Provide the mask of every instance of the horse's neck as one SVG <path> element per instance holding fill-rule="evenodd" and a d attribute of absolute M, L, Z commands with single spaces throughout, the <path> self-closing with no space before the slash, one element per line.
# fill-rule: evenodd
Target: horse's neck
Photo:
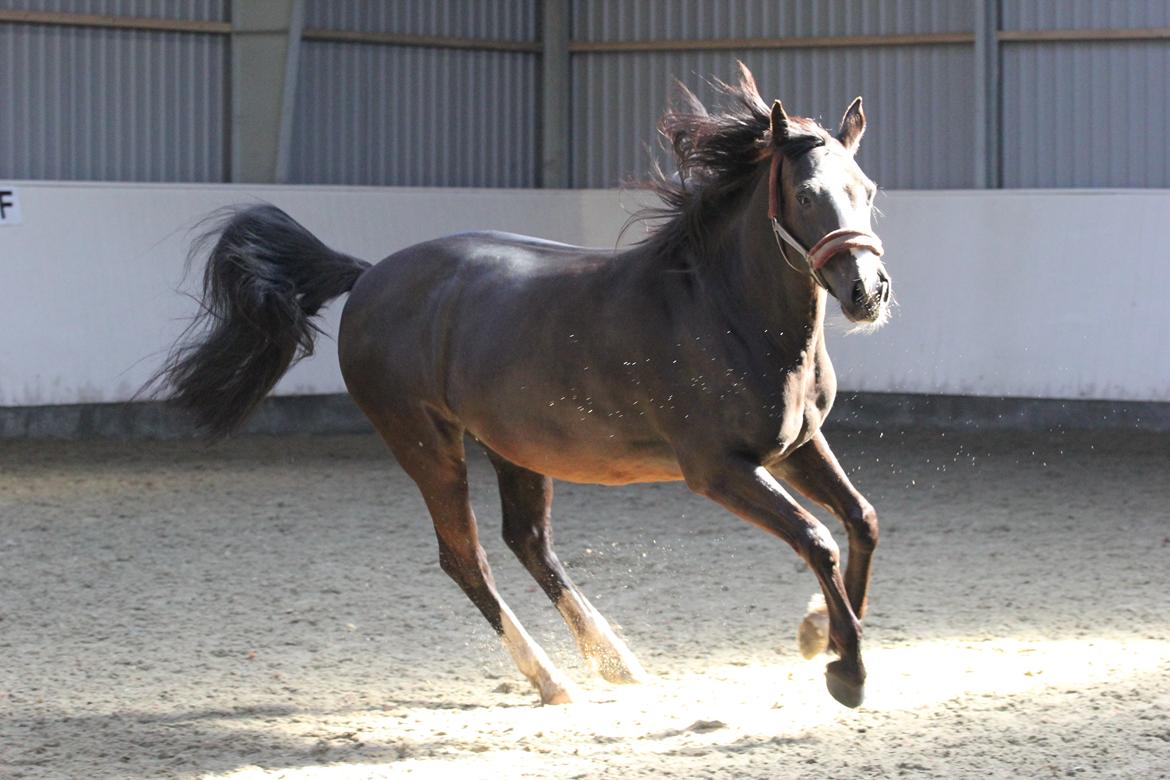
<path fill-rule="evenodd" d="M 781 349 L 781 355 L 794 366 L 813 369 L 824 345 L 824 323 L 827 295 L 817 284 L 807 284 L 807 278 L 801 275 L 794 284 L 785 288 L 789 294 L 781 305 L 775 305 L 769 316 L 769 321 L 775 322 L 782 335 L 773 342 Z"/>
<path fill-rule="evenodd" d="M 827 295 L 797 263 L 802 262 L 800 258 L 785 258 L 767 227 L 761 227 L 760 221 L 744 219 L 729 236 L 733 245 L 729 255 L 729 261 L 716 270 L 724 276 L 723 286 L 732 298 L 727 310 L 740 313 L 759 330 L 769 344 L 778 348 L 783 359 L 794 362 L 810 362 L 822 345 Z"/>
<path fill-rule="evenodd" d="M 689 251 L 704 253 L 693 259 L 683 271 L 678 258 L 643 246 L 618 254 L 608 271 L 644 280 L 644 285 L 629 285 L 663 295 L 684 307 L 695 306 L 694 289 L 705 290 L 698 301 L 714 319 L 712 326 L 736 331 L 740 339 L 755 345 L 762 352 L 792 368 L 811 367 L 823 347 L 825 293 L 800 266 L 802 258 L 785 259 L 775 241 L 767 217 L 767 179 L 763 176 L 756 188 L 739 206 L 708 224 L 708 240 L 703 247 L 691 247 Z M 667 278 L 682 279 L 681 273 L 700 278 L 693 283 L 663 283 Z"/>

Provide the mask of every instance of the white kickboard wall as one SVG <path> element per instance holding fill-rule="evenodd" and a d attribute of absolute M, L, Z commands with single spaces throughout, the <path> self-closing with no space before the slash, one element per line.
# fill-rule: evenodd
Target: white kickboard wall
<path fill-rule="evenodd" d="M 883 214 L 876 227 L 884 242 L 898 306 L 890 323 L 878 333 L 849 335 L 841 315 L 830 316 L 830 349 L 843 389 L 937 394 L 1170 401 L 1170 207 L 1170 190 L 1052 191 L 896 191 L 878 197 Z M 336 249 L 374 261 L 410 244 L 461 230 L 500 229 L 574 243 L 611 247 L 629 212 L 645 194 L 602 190 L 569 191 L 7 182 L 2 186 L 16 189 L 22 212 L 20 224 L 0 226 L 0 407 L 126 401 L 154 370 L 195 306 L 176 290 L 194 291 L 201 267 L 182 280 L 190 228 L 209 212 L 228 204 L 265 200 L 280 205 Z M 322 338 L 316 355 L 296 366 L 277 388 L 279 394 L 343 393 L 334 346 Z M 340 304 L 327 311 L 326 332 L 334 332 Z M 639 238 L 641 227 L 633 227 L 626 240 Z"/>

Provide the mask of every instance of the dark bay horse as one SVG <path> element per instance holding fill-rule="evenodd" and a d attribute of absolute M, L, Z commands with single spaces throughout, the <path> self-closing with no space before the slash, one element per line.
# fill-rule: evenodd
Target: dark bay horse
<path fill-rule="evenodd" d="M 488 619 L 545 704 L 571 701 L 572 685 L 524 630 L 495 588 L 469 499 L 464 442 L 466 433 L 485 448 L 498 474 L 505 540 L 561 612 L 585 657 L 607 681 L 634 682 L 646 674 L 631 652 L 568 577 L 552 546 L 550 515 L 554 479 L 611 485 L 674 479 L 791 545 L 818 578 L 824 602 L 814 600 L 798 634 L 806 657 L 828 650 L 838 656 L 825 669 L 830 693 L 848 707 L 862 702 L 865 673 L 860 652 L 861 626 L 878 526 L 874 510 L 850 483 L 819 429 L 835 398 L 835 375 L 825 348 L 823 321 L 829 294 L 856 323 L 877 325 L 886 319 L 891 287 L 870 222 L 874 186 L 853 159 L 865 126 L 860 97 L 848 109 L 836 134 L 761 99 L 751 74 L 742 66 L 738 85 L 722 85 L 728 104 L 722 114 L 709 114 L 688 90 L 660 124 L 676 156 L 678 178 L 658 177 L 664 222 L 643 242 L 620 252 L 589 249 L 503 233 L 464 233 L 408 247 L 373 265 L 329 249 L 285 213 L 269 205 L 234 209 L 208 235 L 214 243 L 204 274 L 203 310 L 159 375 L 211 434 L 228 434 L 242 422 L 294 361 L 312 351 L 315 315 L 324 303 L 349 291 L 337 342 L 347 389 L 422 493 L 437 532 L 440 564 Z M 848 561 L 843 573 L 830 531 L 791 497 L 781 481 L 838 516 L 849 535 Z"/>

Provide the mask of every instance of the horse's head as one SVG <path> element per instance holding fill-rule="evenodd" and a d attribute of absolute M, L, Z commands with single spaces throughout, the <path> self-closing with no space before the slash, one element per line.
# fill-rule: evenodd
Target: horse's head
<path fill-rule="evenodd" d="M 770 191 L 770 214 L 779 249 L 794 267 L 803 267 L 839 301 L 843 313 L 851 322 L 880 326 L 887 319 L 892 286 L 881 259 L 882 244 L 871 228 L 871 213 L 876 187 L 857 164 L 855 154 L 866 126 L 860 96 L 849 106 L 834 137 L 810 120 L 789 117 L 778 99 L 771 108 Z"/>

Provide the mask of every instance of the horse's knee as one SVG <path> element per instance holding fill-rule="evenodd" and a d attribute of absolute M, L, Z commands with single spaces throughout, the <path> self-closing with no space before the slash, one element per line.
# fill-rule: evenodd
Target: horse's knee
<path fill-rule="evenodd" d="M 471 546 L 455 545 L 447 544 L 440 538 L 439 551 L 439 561 L 441 569 L 458 584 L 465 589 L 480 585 L 487 580 L 486 569 L 486 559 L 482 559 L 482 551 L 478 549 L 478 545 Z"/>
<path fill-rule="evenodd" d="M 858 548 L 866 552 L 872 552 L 879 542 L 879 526 L 877 514 L 873 507 L 867 502 L 863 500 L 849 510 L 845 519 L 851 546 Z"/>
<path fill-rule="evenodd" d="M 544 531 L 539 525 L 529 523 L 521 524 L 509 523 L 505 521 L 502 531 L 503 540 L 509 549 L 522 561 L 536 560 L 543 556 L 548 545 L 547 536 Z"/>
<path fill-rule="evenodd" d="M 440 544 L 439 553 L 439 563 L 442 570 L 452 579 L 462 585 L 466 579 L 466 565 L 458 555 L 452 549 Z"/>

